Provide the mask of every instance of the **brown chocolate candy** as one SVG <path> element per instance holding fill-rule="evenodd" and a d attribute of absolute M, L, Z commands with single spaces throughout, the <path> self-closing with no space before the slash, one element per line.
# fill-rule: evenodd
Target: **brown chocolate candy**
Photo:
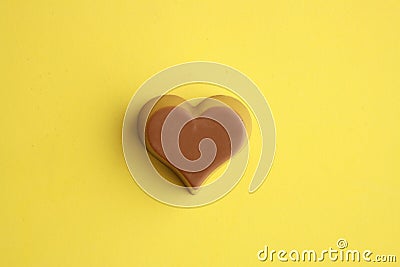
<path fill-rule="evenodd" d="M 248 111 L 241 102 L 231 97 L 225 96 L 215 96 L 207 98 L 194 107 L 180 97 L 167 95 L 160 98 L 153 107 L 145 124 L 145 131 L 144 142 L 148 151 L 177 174 L 192 194 L 197 190 L 216 169 L 237 153 L 244 144 L 251 127 L 251 120 Z"/>

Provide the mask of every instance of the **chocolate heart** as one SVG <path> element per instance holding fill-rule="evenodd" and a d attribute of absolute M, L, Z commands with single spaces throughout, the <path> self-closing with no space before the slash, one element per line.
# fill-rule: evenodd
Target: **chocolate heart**
<path fill-rule="evenodd" d="M 177 174 L 191 193 L 196 193 L 199 188 L 214 171 L 238 152 L 245 143 L 247 135 L 251 127 L 251 120 L 247 110 L 241 102 L 231 97 L 225 96 L 215 96 L 207 98 L 197 105 L 193 106 L 179 96 L 166 95 L 159 99 L 152 109 L 145 125 L 145 144 L 148 151 Z"/>

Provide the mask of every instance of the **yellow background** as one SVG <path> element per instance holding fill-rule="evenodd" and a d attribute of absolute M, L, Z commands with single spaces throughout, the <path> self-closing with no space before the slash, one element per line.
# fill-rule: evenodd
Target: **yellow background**
<path fill-rule="evenodd" d="M 394 1 L 152 1 L 76 1 L 24 1 L 0 0 L 0 266 L 264 266 L 278 263 L 258 262 L 256 253 L 266 244 L 275 249 L 324 249 L 335 246 L 337 238 L 346 238 L 351 249 L 370 249 L 376 253 L 400 255 L 399 245 L 400 109 L 400 1 Z M 201 208 L 183 209 L 164 205 L 147 196 L 131 178 L 124 161 L 121 144 L 121 130 L 124 111 L 133 93 L 148 77 L 168 66 L 194 60 L 210 60 L 233 66 L 252 78 L 265 94 L 273 112 L 277 129 L 277 149 L 274 164 L 266 182 L 255 194 L 249 195 L 247 189 L 251 177 L 245 177 L 229 195 L 216 203 Z"/>

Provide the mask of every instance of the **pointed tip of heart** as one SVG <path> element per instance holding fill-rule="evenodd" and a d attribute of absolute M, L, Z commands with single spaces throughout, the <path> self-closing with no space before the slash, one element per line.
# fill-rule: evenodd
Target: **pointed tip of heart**
<path fill-rule="evenodd" d="M 186 187 L 190 194 L 194 195 L 198 195 L 196 194 L 200 191 L 200 187 L 194 188 L 196 187 L 190 187 L 188 186 Z"/>

